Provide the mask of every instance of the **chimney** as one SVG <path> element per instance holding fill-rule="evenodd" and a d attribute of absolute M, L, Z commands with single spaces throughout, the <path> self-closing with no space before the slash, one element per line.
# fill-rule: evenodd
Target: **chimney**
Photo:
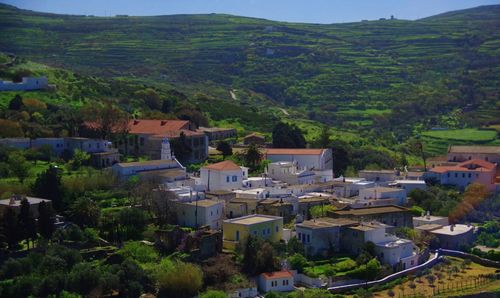
<path fill-rule="evenodd" d="M 428 210 L 426 214 L 426 218 L 429 219 L 430 219 L 430 211 Z"/>
<path fill-rule="evenodd" d="M 14 205 L 15 203 L 15 195 L 13 195 L 10 197 L 9 204 L 10 205 Z"/>
<path fill-rule="evenodd" d="M 453 224 L 451 225 L 450 226 L 450 231 L 452 231 L 453 233 L 454 229 L 454 224 Z"/>
<path fill-rule="evenodd" d="M 139 120 L 134 120 L 133 125 L 137 125 L 139 122 Z"/>

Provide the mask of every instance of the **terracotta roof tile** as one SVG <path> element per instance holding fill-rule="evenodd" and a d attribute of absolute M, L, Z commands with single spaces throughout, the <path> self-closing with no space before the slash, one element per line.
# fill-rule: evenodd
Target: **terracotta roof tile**
<path fill-rule="evenodd" d="M 490 171 L 496 168 L 495 164 L 482 160 L 470 160 L 460 163 L 455 166 L 440 166 L 430 169 L 431 172 L 438 173 L 442 174 L 450 171 L 475 172 Z"/>
<path fill-rule="evenodd" d="M 238 170 L 242 169 L 237 164 L 230 160 L 226 160 L 218 163 L 208 165 L 203 167 L 205 169 L 216 170 L 221 171 Z"/>
<path fill-rule="evenodd" d="M 286 270 L 287 271 L 281 271 L 262 273 L 261 276 L 265 279 L 270 279 L 287 278 L 292 278 L 293 276 L 293 275 L 290 271 Z"/>
<path fill-rule="evenodd" d="M 189 129 L 189 121 L 183 120 L 154 120 L 138 119 L 130 120 L 128 125 L 129 133 L 134 134 L 154 134 L 152 135 L 160 134 L 164 134 L 172 131 L 187 130 Z"/>

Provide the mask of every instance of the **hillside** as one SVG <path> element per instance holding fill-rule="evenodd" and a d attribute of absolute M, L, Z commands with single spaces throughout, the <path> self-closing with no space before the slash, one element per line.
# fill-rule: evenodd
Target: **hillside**
<path fill-rule="evenodd" d="M 213 101 L 202 102 L 203 108 L 214 120 L 239 119 L 220 107 L 227 104 L 246 111 L 250 107 L 257 111 L 268 113 L 305 125 L 311 120 L 330 124 L 338 133 L 353 133 L 366 137 L 379 136 L 389 131 L 398 141 L 435 126 L 455 128 L 474 127 L 497 123 L 500 118 L 499 91 L 500 63 L 499 46 L 500 6 L 487 6 L 447 13 L 416 21 L 385 20 L 325 25 L 288 23 L 218 14 L 139 17 L 102 17 L 59 15 L 27 11 L 0 4 L 0 49 L 48 65 L 70 69 L 78 73 L 123 79 L 160 88 L 175 88 L 187 94 L 206 93 Z M 231 97 L 229 90 L 235 90 L 236 97 Z"/>

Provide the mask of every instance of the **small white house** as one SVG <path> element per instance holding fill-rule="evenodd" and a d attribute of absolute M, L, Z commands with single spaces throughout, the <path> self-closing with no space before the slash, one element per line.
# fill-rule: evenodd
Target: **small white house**
<path fill-rule="evenodd" d="M 434 225 L 447 226 L 449 223 L 448 217 L 435 216 L 431 216 L 429 210 L 425 215 L 417 217 L 413 217 L 413 225 L 415 228 L 424 225 L 432 224 Z"/>
<path fill-rule="evenodd" d="M 248 168 L 239 166 L 231 160 L 226 160 L 221 162 L 205 166 L 201 168 L 200 172 L 200 176 L 201 184 L 205 186 L 208 191 L 225 190 L 233 190 L 242 188 L 243 184 L 243 180 L 248 178 Z"/>
<path fill-rule="evenodd" d="M 202 226 L 208 225 L 211 229 L 220 230 L 222 226 L 222 222 L 224 202 L 217 200 L 196 200 L 189 202 L 176 202 L 176 212 L 178 225 L 196 228 Z"/>
<path fill-rule="evenodd" d="M 148 172 L 161 170 L 174 169 L 176 168 L 186 170 L 178 161 L 174 159 L 175 160 L 154 160 L 138 162 L 121 163 L 117 163 L 112 166 L 112 172 L 117 176 L 121 178 L 125 178 L 131 176 Z"/>
<path fill-rule="evenodd" d="M 388 186 L 400 188 L 406 190 L 407 193 L 411 192 L 411 191 L 416 189 L 425 190 L 427 189 L 427 186 L 424 180 L 395 180 L 394 182 L 390 182 Z"/>
<path fill-rule="evenodd" d="M 34 90 L 45 89 L 49 87 L 47 78 L 45 77 L 23 77 L 22 82 L 16 83 L 17 82 L 4 81 L 0 81 L 0 91 L 15 91 Z"/>
<path fill-rule="evenodd" d="M 304 168 L 308 170 L 316 170 L 320 171 L 333 169 L 333 164 L 332 149 L 306 149 L 284 148 L 270 148 L 265 150 L 265 158 L 274 162 L 281 162 L 283 161 L 296 162 L 299 168 Z"/>
<path fill-rule="evenodd" d="M 359 199 L 365 200 L 369 200 L 394 199 L 397 205 L 401 205 L 405 204 L 407 200 L 406 197 L 406 190 L 398 188 L 384 187 L 375 187 L 371 188 L 359 189 Z"/>
<path fill-rule="evenodd" d="M 297 162 L 288 162 L 274 162 L 269 164 L 266 172 L 268 176 L 275 180 L 278 180 L 292 185 L 301 184 L 311 184 L 315 182 L 315 172 L 308 170 L 304 169 L 299 169 Z"/>
<path fill-rule="evenodd" d="M 260 274 L 258 280 L 258 285 L 259 291 L 265 293 L 273 291 L 274 292 L 289 292 L 294 290 L 294 278 L 293 273 L 287 270 L 285 271 L 281 271 L 265 273 Z"/>

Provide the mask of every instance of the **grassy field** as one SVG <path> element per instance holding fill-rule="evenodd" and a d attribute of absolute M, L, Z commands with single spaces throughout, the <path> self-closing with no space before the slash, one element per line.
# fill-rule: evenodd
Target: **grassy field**
<path fill-rule="evenodd" d="M 468 128 L 469 129 L 451 130 L 445 130 L 427 131 L 421 134 L 424 142 L 424 149 L 428 155 L 433 156 L 446 154 L 449 145 L 468 145 L 472 144 L 485 145 L 500 145 L 500 141 L 497 136 L 497 132 L 492 130 L 483 130 Z"/>
<path fill-rule="evenodd" d="M 455 274 L 450 275 L 446 272 L 446 268 L 438 271 L 435 266 L 431 271 L 432 274 L 442 274 L 442 278 L 436 280 L 432 287 L 425 278 L 417 279 L 408 281 L 392 289 L 396 295 L 395 297 L 410 297 L 414 292 L 421 297 L 448 297 L 454 295 L 472 294 L 490 290 L 498 290 L 500 287 L 500 280 L 489 281 L 482 285 L 475 287 L 471 281 L 475 278 L 481 275 L 494 274 L 497 269 L 490 267 L 486 267 L 472 262 L 467 268 Z M 449 257 L 451 261 L 451 266 L 460 266 L 463 261 L 462 259 Z M 374 297 L 389 297 L 387 289 L 383 291 L 374 293 Z M 412 281 L 416 286 L 415 290 L 411 289 L 409 285 Z M 450 288 L 450 290 L 445 293 L 437 294 L 439 288 L 442 293 L 444 291 L 442 290 Z M 463 288 L 458 289 L 459 285 L 461 288 L 463 284 Z M 454 286 L 456 290 L 451 290 Z"/>
<path fill-rule="evenodd" d="M 490 130 L 481 130 L 469 128 L 468 129 L 450 130 L 434 130 L 423 132 L 422 135 L 428 137 L 442 139 L 455 140 L 460 141 L 483 142 L 487 142 L 495 140 L 497 137 L 496 131 Z"/>

